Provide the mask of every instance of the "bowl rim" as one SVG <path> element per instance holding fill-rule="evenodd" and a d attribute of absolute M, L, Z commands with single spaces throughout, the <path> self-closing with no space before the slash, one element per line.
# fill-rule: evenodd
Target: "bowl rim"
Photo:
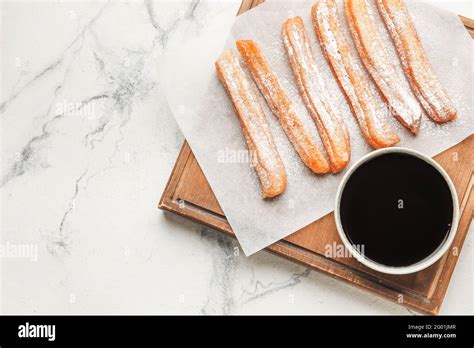
<path fill-rule="evenodd" d="M 451 179 L 444 169 L 434 160 L 430 157 L 418 151 L 412 149 L 401 147 L 391 147 L 375 150 L 365 155 L 350 167 L 344 175 L 339 184 L 336 195 L 334 213 L 337 231 L 344 245 L 355 258 L 364 265 L 376 271 L 388 274 L 400 275 L 414 273 L 425 269 L 433 264 L 441 258 L 449 249 L 454 239 L 457 232 L 459 216 L 459 204 L 456 189 Z M 417 262 L 413 265 L 396 267 L 394 266 L 387 266 L 368 259 L 357 250 L 348 239 L 343 229 L 340 217 L 340 204 L 343 191 L 349 179 L 356 170 L 363 164 L 375 158 L 390 153 L 399 153 L 411 155 L 423 160 L 432 166 L 442 175 L 450 190 L 453 204 L 453 216 L 451 228 L 443 243 L 431 254 L 422 260 Z"/>

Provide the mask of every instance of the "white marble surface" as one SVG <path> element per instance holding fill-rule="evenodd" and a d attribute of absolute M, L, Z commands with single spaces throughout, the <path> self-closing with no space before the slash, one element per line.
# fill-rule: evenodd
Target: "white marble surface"
<path fill-rule="evenodd" d="M 160 63 L 168 48 L 199 34 L 214 17 L 236 13 L 239 5 L 236 1 L 209 4 L 196 1 L 116 2 L 86 1 L 2 1 L 1 6 L 1 67 L 2 75 L 0 103 L 2 157 L 1 204 L 1 247 L 31 245 L 29 257 L 18 258 L 6 255 L 1 258 L 1 313 L 106 313 L 191 314 L 209 313 L 268 314 L 409 314 L 406 309 L 264 252 L 245 258 L 235 241 L 178 217 L 162 213 L 156 207 L 182 143 L 183 138 L 168 108 L 160 84 Z M 441 313 L 474 313 L 473 288 L 473 230 L 467 237 Z M 434 2 L 472 17 L 472 3 L 459 1 L 450 4 L 439 0 Z"/>

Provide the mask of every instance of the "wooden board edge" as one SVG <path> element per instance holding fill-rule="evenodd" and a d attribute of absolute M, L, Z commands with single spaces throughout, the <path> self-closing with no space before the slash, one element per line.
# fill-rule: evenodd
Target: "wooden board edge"
<path fill-rule="evenodd" d="M 172 195 L 169 194 L 176 191 L 175 190 L 183 172 L 183 171 L 192 152 L 187 142 L 184 141 L 169 178 L 158 204 L 158 208 L 165 209 L 174 207 L 172 199 Z"/>
<path fill-rule="evenodd" d="M 460 15 L 459 16 L 459 17 L 463 23 L 470 35 L 474 38 L 474 20 L 470 18 Z"/>
<path fill-rule="evenodd" d="M 460 216 L 459 227 L 457 233 L 460 239 L 457 243 L 459 247 L 455 257 L 450 251 L 441 271 L 446 275 L 438 284 L 432 297 L 432 302 L 436 303 L 437 305 L 435 309 L 437 314 L 438 314 L 442 306 L 452 277 L 459 258 L 473 218 L 474 210 L 474 171 L 471 173 L 471 177 L 462 199 L 460 210 L 464 212 Z"/>

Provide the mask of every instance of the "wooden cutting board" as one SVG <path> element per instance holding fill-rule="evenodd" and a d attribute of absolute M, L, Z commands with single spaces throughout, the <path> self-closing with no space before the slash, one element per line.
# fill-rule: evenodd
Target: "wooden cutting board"
<path fill-rule="evenodd" d="M 456 187 L 460 203 L 460 219 L 457 234 L 450 251 L 436 263 L 427 269 L 413 274 L 398 276 L 383 274 L 369 269 L 351 257 L 340 257 L 330 258 L 325 256 L 325 247 L 334 243 L 342 245 L 336 230 L 333 213 L 327 215 L 282 240 L 264 249 L 311 268 L 422 313 L 429 314 L 438 314 L 444 298 L 470 224 L 472 220 L 474 209 L 474 194 L 472 194 L 474 182 L 473 168 L 474 160 L 474 134 L 462 142 L 438 155 L 434 158 L 448 173 Z M 187 142 L 184 142 L 182 148 L 159 204 L 159 208 L 191 219 L 235 237 L 232 230 Z M 264 1 L 258 0 L 243 0 L 239 13 L 240 14 Z M 460 17 L 473 38 L 474 36 L 474 21 L 467 18 Z"/>

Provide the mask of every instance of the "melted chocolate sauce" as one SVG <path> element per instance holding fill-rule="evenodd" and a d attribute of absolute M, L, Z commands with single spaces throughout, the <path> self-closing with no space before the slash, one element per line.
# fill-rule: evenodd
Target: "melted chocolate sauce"
<path fill-rule="evenodd" d="M 422 260 L 431 254 L 442 244 L 450 230 L 453 218 L 453 202 L 449 187 L 441 174 L 434 168 L 423 160 L 409 154 L 390 153 L 373 158 L 356 169 L 346 184 L 341 197 L 340 210 L 341 223 L 350 242 L 364 252 L 365 257 L 384 265 L 397 267 L 411 265 Z"/>

